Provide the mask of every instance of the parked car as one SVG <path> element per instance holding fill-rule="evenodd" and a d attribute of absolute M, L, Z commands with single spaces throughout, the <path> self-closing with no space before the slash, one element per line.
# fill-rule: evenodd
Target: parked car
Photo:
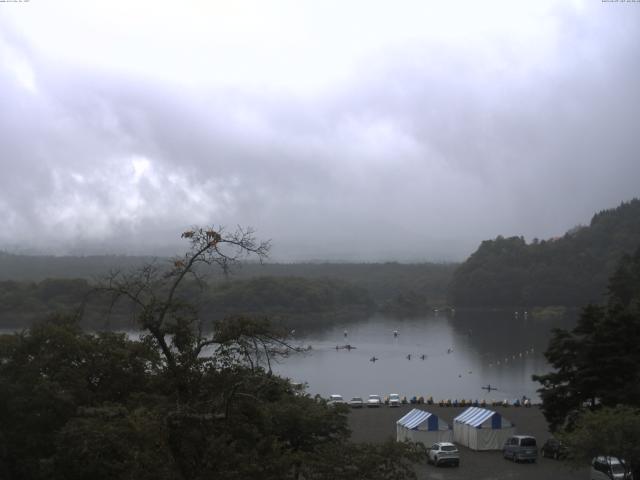
<path fill-rule="evenodd" d="M 400 407 L 401 403 L 401 399 L 399 394 L 391 393 L 393 394 L 389 394 L 388 401 L 388 403 L 389 407 Z"/>
<path fill-rule="evenodd" d="M 625 469 L 625 461 L 616 457 L 606 456 L 597 456 L 592 461 L 590 472 L 590 480 L 633 480 L 632 472 L 628 471 L 625 475 L 625 470 L 629 470 L 629 466 Z"/>
<path fill-rule="evenodd" d="M 364 402 L 362 398 L 360 397 L 354 397 L 349 401 L 349 405 L 353 408 L 362 408 L 364 404 Z"/>
<path fill-rule="evenodd" d="M 437 466 L 444 465 L 453 465 L 457 467 L 460 465 L 460 458 L 458 449 L 453 443 L 445 442 L 440 442 L 433 444 L 429 450 L 427 461 Z"/>
<path fill-rule="evenodd" d="M 512 436 L 507 439 L 503 447 L 503 454 L 504 458 L 510 459 L 515 462 L 522 461 L 528 461 L 535 462 L 537 459 L 537 447 L 536 440 L 533 436 L 517 435 L 516 436 Z"/>
<path fill-rule="evenodd" d="M 373 395 L 369 395 L 367 402 L 367 406 L 370 407 L 380 407 L 382 404 L 382 400 L 380 396 L 372 394 Z"/>
<path fill-rule="evenodd" d="M 564 444 L 558 440 L 554 438 L 549 438 L 540 449 L 540 454 L 544 457 L 559 459 L 566 458 L 567 450 Z"/>
<path fill-rule="evenodd" d="M 331 405 L 344 404 L 345 402 L 342 396 L 338 394 L 331 394 L 329 398 L 328 404 Z"/>

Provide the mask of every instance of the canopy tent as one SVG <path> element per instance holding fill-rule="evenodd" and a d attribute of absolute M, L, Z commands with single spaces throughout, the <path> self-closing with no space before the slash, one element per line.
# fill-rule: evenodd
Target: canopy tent
<path fill-rule="evenodd" d="M 454 442 L 468 447 L 474 450 L 501 450 L 507 438 L 515 434 L 515 425 L 503 417 L 500 413 L 482 408 L 474 407 L 470 407 L 454 418 L 453 433 Z"/>
<path fill-rule="evenodd" d="M 450 426 L 434 414 L 429 412 L 417 409 L 413 409 L 397 421 L 397 441 L 402 441 L 421 442 L 427 447 L 437 442 L 445 441 L 449 442 L 452 441 L 453 434 Z"/>

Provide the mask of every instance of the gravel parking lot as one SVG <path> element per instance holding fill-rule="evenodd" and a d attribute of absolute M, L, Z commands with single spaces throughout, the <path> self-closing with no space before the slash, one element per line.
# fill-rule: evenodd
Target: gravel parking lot
<path fill-rule="evenodd" d="M 516 463 L 503 459 L 501 451 L 478 452 L 460 446 L 461 467 L 436 467 L 425 463 L 417 466 L 418 478 L 422 480 L 430 479 L 439 480 L 449 479 L 453 480 L 464 479 L 489 480 L 507 479 L 538 480 L 586 480 L 589 476 L 588 466 L 576 470 L 559 461 L 539 457 L 537 463 Z M 462 412 L 464 408 L 445 407 L 422 405 L 404 405 L 398 408 L 387 407 L 355 409 L 349 414 L 349 425 L 352 431 L 352 440 L 358 442 L 382 442 L 390 437 L 395 439 L 396 431 L 396 421 L 413 408 L 418 408 L 432 412 L 451 424 L 455 416 Z M 516 424 L 516 433 L 536 436 L 539 448 L 550 435 L 547 428 L 547 424 L 539 408 L 491 407 Z"/>

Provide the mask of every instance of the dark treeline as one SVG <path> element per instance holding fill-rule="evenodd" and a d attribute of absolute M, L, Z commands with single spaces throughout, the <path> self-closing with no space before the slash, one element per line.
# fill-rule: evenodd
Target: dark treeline
<path fill-rule="evenodd" d="M 426 297 L 431 304 L 444 304 L 447 293 L 447 286 L 457 265 L 450 263 L 421 263 L 409 264 L 393 262 L 381 263 L 254 263 L 242 263 L 233 273 L 232 280 L 243 280 L 259 277 L 297 277 L 305 279 L 333 279 L 350 283 L 366 290 L 376 302 L 396 302 L 403 295 L 411 295 L 417 293 Z M 17 255 L 0 251 L 0 280 L 39 282 L 48 279 L 85 279 L 93 281 L 113 270 L 120 270 L 124 271 L 137 268 L 155 260 L 151 257 L 119 256 L 65 256 L 61 257 Z M 204 272 L 210 281 L 219 282 L 224 280 L 222 274 L 214 269 Z M 155 262 L 161 265 L 169 259 L 157 258 Z"/>
<path fill-rule="evenodd" d="M 450 265 L 428 264 L 313 264 L 273 265 L 245 264 L 228 279 L 218 274 L 208 275 L 208 282 L 203 286 L 194 281 L 186 283 L 181 293 L 185 300 L 198 305 L 202 319 L 206 324 L 225 317 L 242 313 L 258 316 L 268 316 L 273 322 L 296 328 L 318 324 L 333 320 L 358 319 L 377 311 L 408 316 L 422 313 L 444 301 L 447 285 L 454 267 Z M 93 291 L 94 280 L 86 278 L 50 278 L 38 281 L 0 280 L 0 328 L 28 327 L 35 319 L 55 312 L 74 313 L 86 298 L 82 319 L 84 327 L 96 330 L 134 328 L 130 312 L 122 308 L 110 308 L 109 299 Z M 91 264 L 95 259 L 86 259 L 89 265 L 77 271 L 86 273 L 96 271 L 98 265 L 109 270 L 109 263 L 102 263 L 103 256 L 99 262 Z M 54 273 L 64 260 L 52 257 L 50 266 L 44 261 L 40 271 Z M 142 263 L 140 258 L 133 258 L 127 267 L 122 260 L 126 257 L 117 257 L 116 266 L 126 269 Z M 19 258 L 29 264 L 33 258 L 4 255 L 15 263 Z M 67 258 L 71 266 L 77 262 L 77 258 Z M 156 260 L 157 264 L 171 264 L 165 260 Z"/>
<path fill-rule="evenodd" d="M 85 256 L 59 256 L 37 255 L 21 255 L 0 251 L 0 280 L 31 281 L 39 281 L 51 278 L 72 279 L 94 279 L 103 275 L 110 270 L 121 270 L 139 267 L 152 261 L 153 257 L 107 255 Z"/>
<path fill-rule="evenodd" d="M 327 317 L 348 314 L 358 318 L 375 310 L 375 304 L 366 290 L 341 281 L 325 279 L 315 280 L 291 277 L 260 277 L 252 279 L 223 282 L 203 286 L 194 281 L 186 282 L 179 296 L 184 301 L 197 305 L 205 327 L 222 318 L 239 314 L 270 317 L 274 323 L 282 323 L 290 327 L 297 327 L 306 324 L 310 325 Z M 82 325 L 93 330 L 105 330 L 135 328 L 130 309 L 119 306 L 112 307 L 108 297 L 95 290 L 93 284 L 84 279 L 48 279 L 40 282 L 24 282 L 6 281 L 0 282 L 0 327 L 12 328 L 29 326 L 34 320 L 55 313 L 75 314 L 82 307 Z"/>
<path fill-rule="evenodd" d="M 314 315 L 369 313 L 373 310 L 404 316 L 421 314 L 436 306 L 450 304 L 460 307 L 531 307 L 557 305 L 575 307 L 602 300 L 607 281 L 619 259 L 640 245 L 640 200 L 635 199 L 614 209 L 602 211 L 594 216 L 589 226 L 575 227 L 559 238 L 527 242 L 520 236 L 485 241 L 462 265 L 430 263 L 410 264 L 395 263 L 244 263 L 234 270 L 230 280 L 216 270 L 202 271 L 209 284 L 198 299 L 205 308 L 206 315 L 211 318 L 248 311 L 276 317 L 288 318 L 291 324 L 299 324 L 301 314 L 310 318 Z M 22 325 L 36 314 L 68 310 L 96 280 L 113 270 L 127 271 L 153 261 L 159 265 L 170 265 L 170 260 L 161 258 L 113 256 L 65 257 L 16 255 L 0 252 L 0 325 L 8 326 L 7 314 L 11 313 L 11 323 Z M 100 327 L 98 314 L 90 320 Z M 122 323 L 121 319 L 110 318 L 109 322 Z"/>
<path fill-rule="evenodd" d="M 632 253 L 640 244 L 640 200 L 635 199 L 610 210 L 605 210 L 595 215 L 588 226 L 574 227 L 562 237 L 548 240 L 535 239 L 528 245 L 522 237 L 505 238 L 500 236 L 493 240 L 484 241 L 475 253 L 455 271 L 450 288 L 450 301 L 457 306 L 482 307 L 543 306 L 554 305 L 579 306 L 592 302 L 600 302 L 606 290 L 607 280 L 624 254 Z"/>
<path fill-rule="evenodd" d="M 267 315 L 329 313 L 348 308 L 368 311 L 374 309 L 374 303 L 369 293 L 364 289 L 343 281 L 327 279 L 309 279 L 297 277 L 258 277 L 250 279 L 222 282 L 207 290 L 204 300 L 207 309 L 223 317 L 241 312 Z"/>
<path fill-rule="evenodd" d="M 640 476 L 640 364 L 640 247 L 633 254 L 623 256 L 608 283 L 607 301 L 600 305 L 590 304 L 583 308 L 576 325 L 570 329 L 554 328 L 545 356 L 552 368 L 549 373 L 532 377 L 541 384 L 539 391 L 543 404 L 542 409 L 551 429 L 565 443 L 568 459 L 577 466 L 585 464 L 597 455 L 608 455 L 626 459 L 625 470 L 634 471 L 633 478 Z"/>

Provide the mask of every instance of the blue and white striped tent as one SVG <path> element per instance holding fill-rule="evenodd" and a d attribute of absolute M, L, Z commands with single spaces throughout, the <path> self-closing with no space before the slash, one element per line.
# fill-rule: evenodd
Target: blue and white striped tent
<path fill-rule="evenodd" d="M 452 441 L 453 433 L 450 426 L 436 415 L 429 412 L 417 409 L 413 409 L 397 421 L 397 441 L 401 441 L 422 442 L 427 447 L 436 442 L 445 441 Z"/>
<path fill-rule="evenodd" d="M 454 442 L 468 447 L 474 450 L 501 450 L 506 439 L 515 434 L 515 425 L 503 417 L 500 413 L 487 409 L 475 407 L 470 407 L 454 418 L 453 433 Z"/>

